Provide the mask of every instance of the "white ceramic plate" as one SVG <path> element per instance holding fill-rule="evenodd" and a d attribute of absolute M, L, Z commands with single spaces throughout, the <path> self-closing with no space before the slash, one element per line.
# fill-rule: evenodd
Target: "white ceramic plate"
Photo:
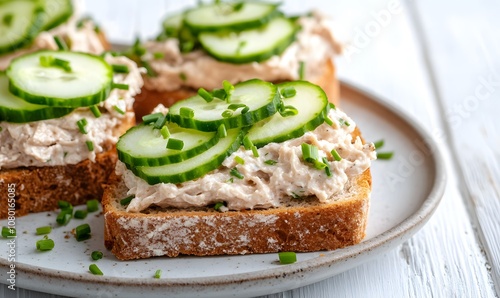
<path fill-rule="evenodd" d="M 68 226 L 58 227 L 55 223 L 55 211 L 16 218 L 17 234 L 15 254 L 16 287 L 69 296 L 108 297 L 137 297 L 142 294 L 151 297 L 226 297 L 233 296 L 242 297 L 255 296 L 279 292 L 299 287 L 322 280 L 347 270 L 380 255 L 404 242 L 425 224 L 437 206 L 443 194 L 445 183 L 445 175 L 443 161 L 431 137 L 408 116 L 377 98 L 350 85 L 342 83 L 342 108 L 358 123 L 366 139 L 372 141 L 385 139 L 385 150 L 395 150 L 395 157 L 389 161 L 378 160 L 373 163 L 373 191 L 366 239 L 360 244 L 334 251 L 298 254 L 298 262 L 290 265 L 279 265 L 276 254 L 236 256 L 162 258 L 123 262 L 117 260 L 103 246 L 103 216 L 96 213 L 91 214 L 84 220 L 73 219 Z M 36 227 L 51 224 L 54 228 L 50 236 L 55 242 L 55 248 L 49 252 L 38 252 L 35 248 L 35 240 L 43 238 L 34 234 Z M 78 243 L 69 231 L 81 223 L 90 223 L 92 230 L 92 239 Z M 105 276 L 95 276 L 88 272 L 88 266 L 93 262 L 89 254 L 95 250 L 104 251 L 104 258 L 96 262 Z M 8 241 L 0 239 L 0 263 L 4 269 L 11 264 L 7 257 Z M 7 270 L 1 269 L 0 282 L 7 283 Z M 158 268 L 163 271 L 161 279 L 154 279 L 153 275 Z M 7 225 L 4 219 L 0 225 Z"/>

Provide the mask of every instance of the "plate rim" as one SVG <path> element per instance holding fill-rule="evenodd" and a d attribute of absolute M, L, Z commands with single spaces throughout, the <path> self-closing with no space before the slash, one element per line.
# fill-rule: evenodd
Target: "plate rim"
<path fill-rule="evenodd" d="M 218 286 L 222 287 L 239 283 L 263 281 L 272 278 L 287 278 L 298 273 L 319 270 L 324 267 L 333 265 L 351 257 L 382 248 L 386 243 L 390 243 L 399 238 L 405 241 L 409 238 L 427 222 L 439 205 L 444 194 L 447 180 L 445 162 L 441 150 L 437 144 L 435 138 L 431 135 L 416 121 L 412 115 L 390 103 L 382 97 L 375 94 L 344 79 L 339 80 L 341 89 L 346 88 L 374 102 L 407 124 L 423 139 L 427 142 L 427 147 L 432 146 L 431 157 L 433 161 L 435 176 L 431 190 L 429 194 L 416 211 L 388 230 L 358 244 L 344 248 L 331 251 L 325 251 L 322 256 L 306 260 L 289 265 L 249 272 L 207 277 L 162 278 L 162 279 L 104 276 L 69 272 L 26 264 L 16 264 L 16 271 L 21 274 L 43 275 L 43 278 L 53 278 L 65 280 L 70 280 L 83 284 L 92 283 L 98 285 L 141 287 L 147 286 L 155 288 L 168 286 L 189 287 L 197 286 L 206 287 Z M 0 258 L 0 264 L 9 265 L 6 259 Z M 310 284 L 322 280 L 319 279 L 306 283 Z M 297 284 L 297 288 L 305 284 Z M 33 291 L 41 289 L 33 287 Z M 332 273 L 327 278 L 336 275 Z M 3 279 L 0 283 L 6 283 Z M 30 287 L 22 286 L 29 289 Z"/>

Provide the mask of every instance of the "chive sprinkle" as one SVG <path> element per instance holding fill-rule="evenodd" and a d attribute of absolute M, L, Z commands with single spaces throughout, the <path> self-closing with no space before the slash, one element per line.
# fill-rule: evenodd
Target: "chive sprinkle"
<path fill-rule="evenodd" d="M 245 160 L 239 156 L 235 156 L 234 160 L 239 164 L 243 165 L 245 164 Z"/>
<path fill-rule="evenodd" d="M 54 36 L 54 40 L 59 50 L 64 51 L 70 50 L 69 49 L 69 48 L 65 41 L 58 36 Z"/>
<path fill-rule="evenodd" d="M 78 210 L 74 212 L 74 218 L 79 219 L 85 219 L 87 217 L 88 211 L 86 210 Z"/>
<path fill-rule="evenodd" d="M 93 105 L 95 106 L 90 106 L 89 108 L 90 110 L 96 118 L 99 118 L 101 115 L 101 113 L 98 107 L 96 106 L 98 105 Z"/>
<path fill-rule="evenodd" d="M 72 217 L 72 209 L 64 209 L 60 211 L 56 218 L 56 222 L 61 225 L 66 225 L 68 224 Z"/>
<path fill-rule="evenodd" d="M 127 65 L 121 64 L 111 64 L 111 66 L 114 72 L 117 73 L 129 73 L 129 69 Z"/>
<path fill-rule="evenodd" d="M 218 128 L 218 129 L 217 133 L 219 138 L 223 138 L 227 136 L 227 132 L 226 128 L 224 124 L 221 124 Z"/>
<path fill-rule="evenodd" d="M 120 204 L 123 206 L 128 205 L 131 201 L 131 200 L 135 198 L 135 195 L 132 195 L 128 196 L 120 200 Z"/>
<path fill-rule="evenodd" d="M 87 224 L 83 224 L 78 226 L 75 228 L 75 236 L 77 240 L 77 241 L 81 241 L 89 239 L 91 237 L 90 232 L 91 234 L 91 229 L 89 225 Z"/>
<path fill-rule="evenodd" d="M 297 260 L 296 253 L 294 252 L 280 252 L 278 255 L 280 264 L 291 264 L 296 262 Z"/>
<path fill-rule="evenodd" d="M 112 83 L 111 85 L 112 89 L 129 90 L 129 86 L 128 84 L 116 83 Z"/>
<path fill-rule="evenodd" d="M 323 163 L 325 166 L 325 172 L 328 177 L 331 177 L 332 175 L 331 169 L 329 165 L 328 161 L 326 157 L 323 157 L 322 159 Z"/>
<path fill-rule="evenodd" d="M 325 116 L 325 123 L 330 126 L 331 126 L 335 123 L 327 116 Z"/>
<path fill-rule="evenodd" d="M 207 103 L 211 102 L 214 98 L 212 94 L 203 88 L 199 88 L 197 92 L 199 96 L 203 98 Z"/>
<path fill-rule="evenodd" d="M 296 94 L 296 89 L 293 87 L 290 86 L 283 88 L 280 90 L 280 94 L 285 98 L 290 98 L 295 96 Z"/>
<path fill-rule="evenodd" d="M 103 253 L 100 251 L 92 251 L 91 256 L 92 259 L 94 260 L 98 260 L 103 258 Z"/>
<path fill-rule="evenodd" d="M 243 140 L 243 144 L 245 149 L 247 150 L 251 150 L 253 146 L 254 146 L 252 141 L 250 140 L 248 136 L 245 136 Z"/>
<path fill-rule="evenodd" d="M 331 153 L 335 161 L 339 161 L 343 159 L 342 158 L 339 154 L 334 148 L 333 150 L 332 148 Z"/>
<path fill-rule="evenodd" d="M 82 134 L 86 134 L 88 133 L 86 129 L 86 127 L 88 123 L 89 122 L 85 119 L 87 118 L 83 118 L 79 120 L 76 123 L 79 129 Z"/>
<path fill-rule="evenodd" d="M 72 211 L 73 207 L 69 202 L 62 200 L 58 200 L 58 202 L 57 203 L 59 208 L 63 210 L 67 209 L 71 209 Z"/>
<path fill-rule="evenodd" d="M 148 124 L 157 121 L 159 117 L 163 117 L 164 115 L 161 113 L 154 113 L 156 114 L 151 114 L 143 116 L 142 119 L 144 124 Z"/>
<path fill-rule="evenodd" d="M 44 226 L 36 228 L 36 235 L 45 235 L 50 233 L 52 229 L 51 226 Z"/>
<path fill-rule="evenodd" d="M 251 149 L 254 157 L 259 157 L 259 153 L 257 148 L 256 146 L 252 146 Z"/>
<path fill-rule="evenodd" d="M 167 119 L 166 115 L 163 116 L 158 118 L 156 122 L 154 124 L 154 128 L 159 129 L 160 129 L 164 126 L 167 121 Z"/>
<path fill-rule="evenodd" d="M 231 95 L 235 88 L 229 81 L 225 80 L 223 82 L 223 89 L 224 89 L 227 96 L 226 97 L 226 102 L 229 103 L 230 103 L 230 99 Z"/>
<path fill-rule="evenodd" d="M 277 161 L 273 160 L 268 160 L 264 161 L 265 164 L 270 165 L 274 165 L 278 163 Z"/>
<path fill-rule="evenodd" d="M 72 70 L 71 66 L 69 61 L 57 58 L 54 58 L 52 66 L 58 67 L 61 68 L 67 72 L 71 72 Z"/>
<path fill-rule="evenodd" d="M 3 227 L 2 228 L 2 237 L 4 238 L 15 237 L 16 235 L 16 230 L 15 228 Z"/>
<path fill-rule="evenodd" d="M 52 66 L 54 58 L 50 55 L 48 56 L 40 56 L 39 59 L 40 61 L 40 65 L 44 67 L 48 67 Z"/>
<path fill-rule="evenodd" d="M 350 126 L 350 123 L 344 119 L 342 117 L 341 119 L 340 117 L 339 122 L 341 125 Z"/>
<path fill-rule="evenodd" d="M 228 118 L 232 117 L 233 113 L 233 111 L 228 109 L 224 111 L 223 111 L 221 115 L 224 118 Z"/>
<path fill-rule="evenodd" d="M 97 275 L 103 275 L 103 273 L 100 269 L 96 264 L 92 264 L 89 266 L 89 270 L 92 274 Z"/>
<path fill-rule="evenodd" d="M 92 199 L 86 202 L 87 210 L 89 212 L 94 212 L 98 210 L 99 210 L 99 201 L 96 199 Z"/>
<path fill-rule="evenodd" d="M 36 242 L 36 249 L 40 251 L 48 251 L 53 249 L 55 245 L 53 240 L 51 239 L 41 239 Z"/>
<path fill-rule="evenodd" d="M 394 154 L 394 152 L 377 152 L 377 159 L 384 160 L 388 160 L 392 158 Z"/>
<path fill-rule="evenodd" d="M 304 61 L 300 61 L 299 64 L 299 71 L 298 69 L 299 80 L 304 80 L 305 78 L 305 63 Z"/>
<path fill-rule="evenodd" d="M 383 139 L 380 140 L 373 143 L 375 148 L 378 149 L 382 148 L 384 146 L 385 142 Z"/>
<path fill-rule="evenodd" d="M 141 61 L 142 66 L 146 69 L 146 73 L 148 77 L 156 77 L 157 75 L 157 74 L 153 69 L 151 65 L 148 61 L 142 60 Z"/>
<path fill-rule="evenodd" d="M 10 13 L 5 15 L 4 16 L 2 21 L 5 26 L 10 26 L 12 23 L 13 18 L 13 14 Z"/>
<path fill-rule="evenodd" d="M 166 139 L 170 137 L 170 132 L 167 126 L 163 126 L 160 130 L 160 132 L 163 138 Z"/>
<path fill-rule="evenodd" d="M 153 55 L 154 59 L 159 60 L 164 58 L 165 54 L 161 52 L 154 52 Z"/>
<path fill-rule="evenodd" d="M 230 170 L 230 175 L 239 179 L 244 179 L 244 176 L 240 173 L 236 167 Z"/>
<path fill-rule="evenodd" d="M 125 113 L 125 111 L 124 111 L 116 105 L 114 105 L 113 108 L 115 111 L 122 115 L 126 114 Z"/>
<path fill-rule="evenodd" d="M 94 149 L 94 145 L 92 141 L 86 141 L 86 143 L 88 151 L 93 151 Z"/>
<path fill-rule="evenodd" d="M 292 106 L 285 106 L 279 111 L 281 116 L 284 117 L 294 116 L 298 114 L 298 109 Z"/>
<path fill-rule="evenodd" d="M 217 202 L 214 207 L 214 210 L 219 211 L 220 211 L 221 207 L 225 206 L 225 203 L 223 202 Z"/>
<path fill-rule="evenodd" d="M 188 118 L 190 119 L 194 117 L 194 110 L 190 108 L 186 107 L 181 107 L 179 111 L 181 117 Z"/>
<path fill-rule="evenodd" d="M 181 139 L 169 138 L 167 142 L 166 148 L 168 149 L 175 150 L 182 150 L 184 146 L 184 141 L 180 140 Z"/>
<path fill-rule="evenodd" d="M 155 271 L 154 278 L 158 279 L 161 278 L 162 271 L 163 270 L 159 269 Z"/>

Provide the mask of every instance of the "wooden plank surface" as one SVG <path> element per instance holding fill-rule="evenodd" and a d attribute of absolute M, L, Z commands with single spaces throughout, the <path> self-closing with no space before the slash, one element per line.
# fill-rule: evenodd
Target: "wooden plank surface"
<path fill-rule="evenodd" d="M 447 163 L 448 184 L 441 205 L 426 226 L 407 242 L 383 256 L 363 265 L 321 282 L 301 288 L 265 297 L 444 297 L 494 297 L 500 270 L 499 216 L 500 212 L 500 140 L 498 136 L 500 117 L 494 117 L 500 110 L 499 77 L 490 77 L 500 71 L 500 60 L 494 56 L 500 52 L 500 23 L 494 12 L 499 12 L 500 4 L 485 0 L 472 3 L 445 1 L 436 2 L 427 0 L 402 2 L 390 0 L 362 1 L 313 1 L 284 0 L 284 8 L 290 12 L 301 12 L 318 7 L 336 21 L 339 36 L 346 44 L 346 53 L 338 61 L 340 77 L 379 95 L 411 114 L 438 141 Z M 165 0 L 148 0 L 148 6 L 140 5 L 138 0 L 114 1 L 86 0 L 86 8 L 105 29 L 110 39 L 116 42 L 130 42 L 138 35 L 149 37 L 156 35 L 162 16 L 183 7 L 181 1 Z M 14 294 L 3 287 L 0 292 L 8 297 L 37 297 L 35 292 L 21 290 Z M 39 297 L 58 297 L 49 294 Z M 474 102 L 469 96 L 477 96 Z M 197 1 L 186 1 L 191 5 Z"/>

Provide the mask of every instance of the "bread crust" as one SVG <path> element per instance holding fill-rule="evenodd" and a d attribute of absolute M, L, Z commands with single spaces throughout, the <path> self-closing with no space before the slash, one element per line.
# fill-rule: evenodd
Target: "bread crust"
<path fill-rule="evenodd" d="M 314 197 L 299 202 L 291 198 L 286 206 L 262 210 L 251 210 L 218 212 L 209 207 L 185 210 L 173 209 L 158 209 L 150 208 L 147 212 L 139 213 L 126 212 L 119 202 L 126 194 L 127 189 L 119 176 L 113 175 L 104 192 L 102 204 L 104 209 L 105 227 L 105 245 L 119 260 L 127 260 L 160 256 L 194 255 L 198 256 L 247 254 L 252 253 L 267 253 L 283 251 L 306 252 L 310 251 L 333 250 L 358 243 L 364 238 L 367 221 L 371 188 L 371 175 L 369 169 L 360 175 L 352 179 L 342 195 L 335 201 L 327 204 L 318 202 Z"/>
<path fill-rule="evenodd" d="M 172 91 L 160 91 L 149 89 L 143 86 L 141 93 L 135 96 L 134 110 L 138 119 L 141 119 L 145 115 L 150 114 L 153 109 L 160 103 L 167 107 L 169 107 L 179 100 L 188 98 L 197 94 L 197 90 L 190 88 L 182 88 Z M 322 73 L 319 77 L 310 78 L 311 82 L 320 86 L 326 92 L 329 101 L 337 105 L 340 99 L 340 84 L 336 76 L 336 71 L 334 63 L 330 58 L 325 64 Z M 149 79 L 145 75 L 144 80 Z"/>

